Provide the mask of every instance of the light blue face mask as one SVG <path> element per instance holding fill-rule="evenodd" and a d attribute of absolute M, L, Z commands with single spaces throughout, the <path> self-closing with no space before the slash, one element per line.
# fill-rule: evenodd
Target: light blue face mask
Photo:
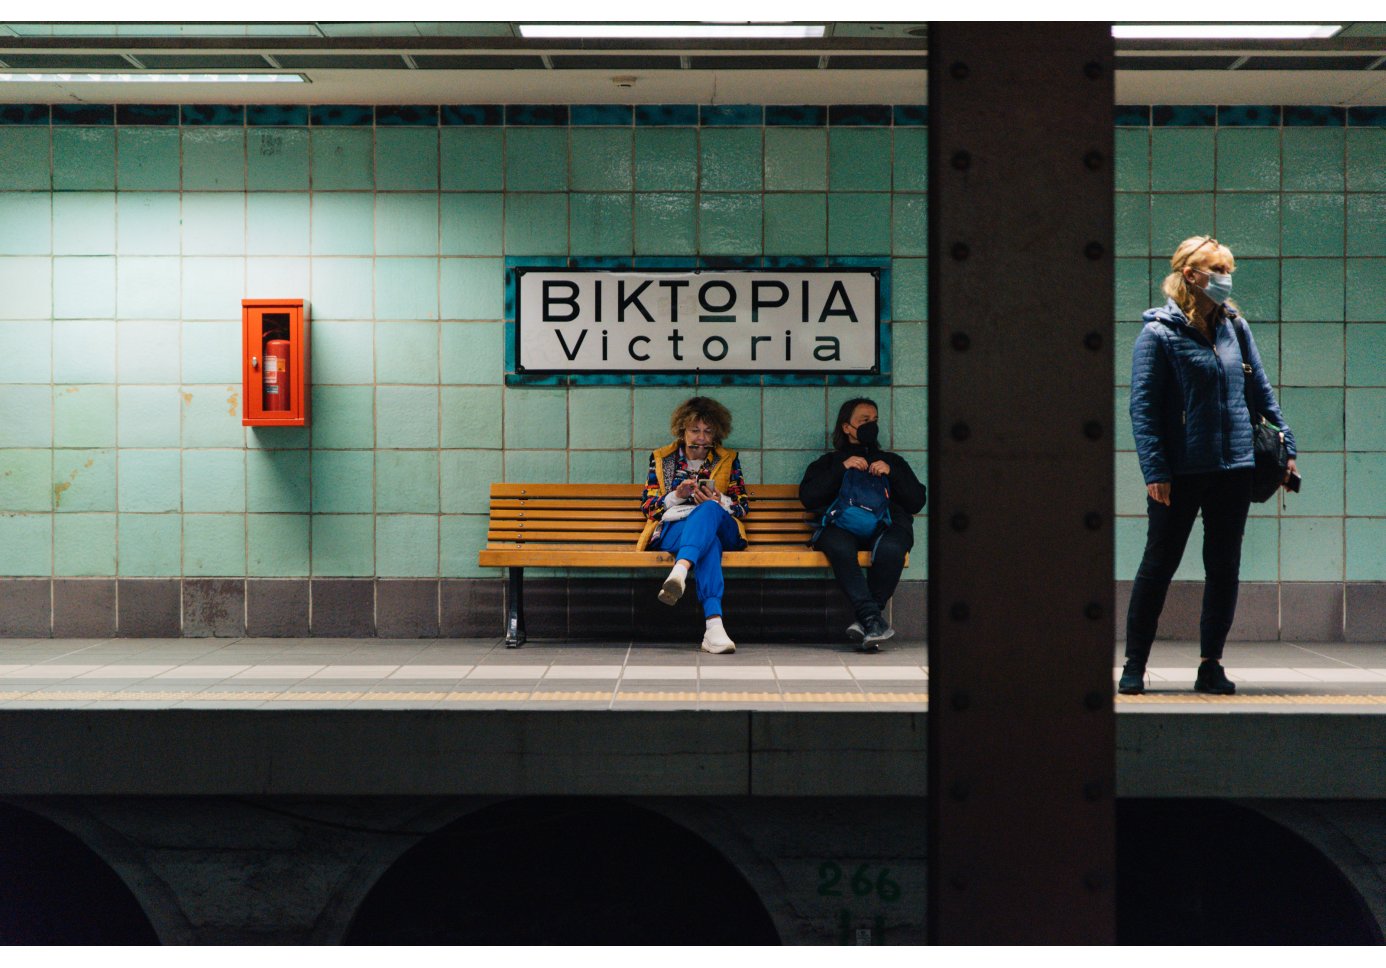
<path fill-rule="evenodd" d="M 1224 274 L 1208 273 L 1208 284 L 1204 287 L 1198 287 L 1214 304 L 1223 305 L 1232 293 L 1232 278 L 1230 274 Z"/>

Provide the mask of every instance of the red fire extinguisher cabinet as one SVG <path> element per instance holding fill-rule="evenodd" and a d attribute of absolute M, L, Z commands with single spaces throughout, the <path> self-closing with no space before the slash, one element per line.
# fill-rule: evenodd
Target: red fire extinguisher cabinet
<path fill-rule="evenodd" d="M 308 426 L 311 385 L 309 373 L 309 320 L 303 299 L 247 299 L 242 301 L 243 325 L 243 426 Z"/>

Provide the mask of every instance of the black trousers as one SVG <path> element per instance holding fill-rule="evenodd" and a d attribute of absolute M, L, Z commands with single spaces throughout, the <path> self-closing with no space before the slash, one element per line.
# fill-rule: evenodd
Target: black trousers
<path fill-rule="evenodd" d="M 1201 510 L 1204 524 L 1203 556 L 1205 569 L 1205 583 L 1200 624 L 1201 657 L 1220 660 L 1235 613 L 1238 594 L 1241 548 L 1250 501 L 1252 473 L 1250 469 L 1173 477 L 1168 507 L 1147 497 L 1148 535 L 1144 554 L 1133 587 L 1127 619 L 1126 659 L 1143 664 L 1147 661 L 1171 580 L 1181 560 L 1195 519 Z"/>
<path fill-rule="evenodd" d="M 870 549 L 874 539 L 862 538 L 832 525 L 824 528 L 815 545 L 829 559 L 837 581 L 860 621 L 879 615 L 893 594 L 902 573 L 905 558 L 914 542 L 912 526 L 909 522 L 893 522 L 877 544 L 875 559 L 865 575 L 857 562 L 858 551 Z"/>

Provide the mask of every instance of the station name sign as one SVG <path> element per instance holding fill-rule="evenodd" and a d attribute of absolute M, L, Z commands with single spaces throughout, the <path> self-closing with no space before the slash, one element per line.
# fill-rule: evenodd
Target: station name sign
<path fill-rule="evenodd" d="M 879 269 L 748 269 L 640 270 L 516 268 L 515 370 L 522 373 L 685 372 L 689 371 L 869 374 L 879 372 Z"/>

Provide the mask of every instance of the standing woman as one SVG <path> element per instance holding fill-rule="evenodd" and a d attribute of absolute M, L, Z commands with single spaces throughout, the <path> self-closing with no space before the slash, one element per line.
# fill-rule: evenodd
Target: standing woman
<path fill-rule="evenodd" d="M 1130 409 L 1136 448 L 1147 489 L 1148 539 L 1132 592 L 1127 620 L 1126 660 L 1118 687 L 1122 694 L 1143 693 L 1145 669 L 1170 581 L 1180 562 L 1196 516 L 1203 512 L 1205 583 L 1200 626 L 1201 660 L 1194 687 L 1197 692 L 1227 695 L 1236 691 L 1219 662 L 1237 603 L 1241 546 L 1250 502 L 1254 460 L 1251 417 L 1246 403 L 1245 380 L 1253 380 L 1261 411 L 1283 429 L 1290 459 L 1286 481 L 1295 470 L 1296 441 L 1282 415 L 1248 326 L 1230 300 L 1235 260 L 1229 249 L 1208 235 L 1183 240 L 1171 257 L 1172 270 L 1162 285 L 1168 303 L 1143 313 L 1145 325 L 1134 345 Z M 1250 358 L 1243 361 L 1236 328 L 1242 328 Z"/>
<path fill-rule="evenodd" d="M 724 583 L 721 565 L 722 550 L 738 550 L 746 546 L 743 519 L 748 512 L 748 497 L 736 451 L 721 446 L 733 427 L 728 409 L 709 397 L 693 397 L 676 407 L 670 419 L 673 442 L 651 453 L 642 510 L 648 520 L 637 546 L 639 550 L 661 548 L 675 553 L 676 561 L 657 595 L 662 604 L 673 605 L 682 597 L 690 570 L 696 570 L 698 596 L 705 615 L 705 632 L 700 649 L 715 654 L 735 652 L 735 645 L 722 624 Z"/>

